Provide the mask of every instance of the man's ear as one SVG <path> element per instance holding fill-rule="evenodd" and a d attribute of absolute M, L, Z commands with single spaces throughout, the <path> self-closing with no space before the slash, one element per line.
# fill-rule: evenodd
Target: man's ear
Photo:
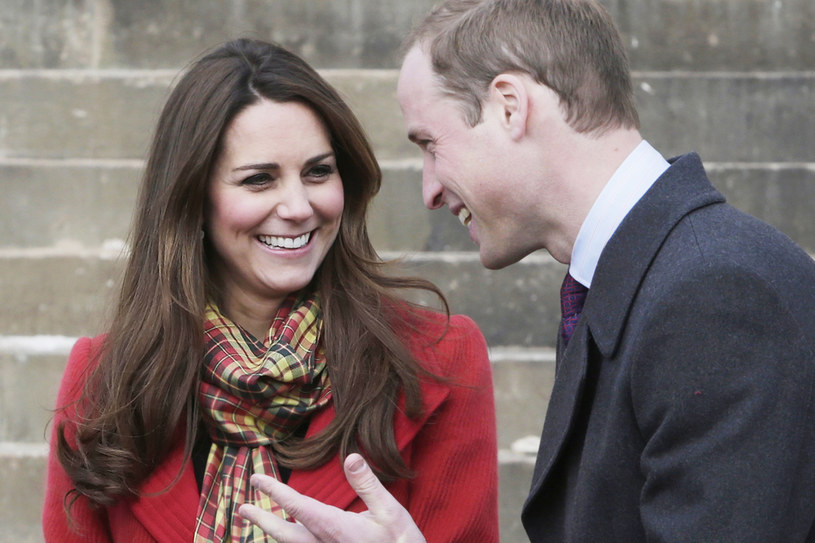
<path fill-rule="evenodd" d="M 502 73 L 495 77 L 489 86 L 490 98 L 499 116 L 499 121 L 505 129 L 509 131 L 510 137 L 517 140 L 521 138 L 526 134 L 528 117 L 530 109 L 529 104 L 529 95 L 524 78 L 516 74 L 508 73 Z"/>

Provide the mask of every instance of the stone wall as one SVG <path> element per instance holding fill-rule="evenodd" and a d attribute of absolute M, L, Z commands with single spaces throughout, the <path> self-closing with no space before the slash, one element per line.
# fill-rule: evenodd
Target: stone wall
<path fill-rule="evenodd" d="M 558 318 L 557 291 L 564 269 L 545 254 L 532 255 L 518 265 L 494 273 L 483 269 L 465 232 L 449 213 L 429 213 L 421 205 L 421 158 L 403 134 L 395 92 L 399 41 L 413 20 L 432 4 L 427 0 L 0 0 L 0 296 L 5 302 L 0 321 L 0 541 L 38 542 L 46 427 L 67 353 L 75 337 L 103 332 L 108 304 L 116 285 L 137 185 L 156 115 L 179 71 L 200 52 L 242 34 L 277 41 L 300 53 L 340 89 L 368 129 L 386 177 L 370 218 L 374 244 L 387 256 L 406 256 L 408 267 L 436 281 L 448 295 L 453 311 L 470 314 L 480 324 L 491 346 L 499 414 L 502 540 L 508 543 L 526 541 L 518 515 L 531 478 L 532 457 L 522 453 L 525 437 L 538 437 L 553 377 L 553 345 Z M 815 3 L 807 0 L 605 0 L 629 46 L 645 137 L 667 156 L 694 150 L 702 155 L 713 181 L 734 205 L 771 222 L 815 255 L 815 157 Z"/>

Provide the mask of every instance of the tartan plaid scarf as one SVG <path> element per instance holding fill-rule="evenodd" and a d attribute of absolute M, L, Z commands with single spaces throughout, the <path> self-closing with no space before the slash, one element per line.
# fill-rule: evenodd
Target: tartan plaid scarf
<path fill-rule="evenodd" d="M 212 304 L 207 306 L 205 318 L 205 361 L 199 395 L 204 420 L 213 442 L 209 453 L 198 510 L 195 542 L 224 542 L 257 543 L 274 541 L 255 526 L 242 520 L 235 512 L 241 503 L 252 503 L 286 518 L 286 513 L 266 496 L 250 487 L 249 478 L 254 472 L 279 477 L 273 450 L 274 443 L 290 435 L 313 412 L 329 402 L 331 395 L 324 354 L 318 344 L 322 327 L 321 313 L 317 297 L 289 296 L 277 312 L 264 344 L 228 319 Z"/>

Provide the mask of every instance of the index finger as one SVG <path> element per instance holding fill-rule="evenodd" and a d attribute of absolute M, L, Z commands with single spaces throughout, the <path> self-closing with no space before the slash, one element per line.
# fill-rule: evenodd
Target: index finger
<path fill-rule="evenodd" d="M 312 534 L 302 526 L 285 520 L 281 517 L 269 511 L 266 511 L 252 504 L 242 504 L 238 510 L 238 515 L 244 519 L 249 521 L 261 528 L 263 532 L 270 536 L 279 543 L 318 543 Z"/>
<path fill-rule="evenodd" d="M 307 531 L 318 536 L 336 531 L 336 526 L 340 524 L 343 511 L 335 507 L 301 494 L 287 485 L 269 476 L 254 474 L 251 478 L 251 484 L 256 488 L 266 494 L 307 529 Z"/>

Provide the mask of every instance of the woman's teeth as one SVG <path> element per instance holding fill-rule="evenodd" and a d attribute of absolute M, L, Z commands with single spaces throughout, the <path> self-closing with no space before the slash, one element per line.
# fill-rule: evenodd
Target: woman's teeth
<path fill-rule="evenodd" d="M 263 235 L 259 236 L 259 240 L 268 246 L 275 248 L 296 249 L 305 246 L 310 240 L 311 233 L 310 232 L 294 238 L 277 236 L 269 236 Z"/>
<path fill-rule="evenodd" d="M 462 208 L 458 213 L 458 218 L 462 225 L 468 226 L 471 220 L 471 214 L 467 208 L 462 207 Z"/>

